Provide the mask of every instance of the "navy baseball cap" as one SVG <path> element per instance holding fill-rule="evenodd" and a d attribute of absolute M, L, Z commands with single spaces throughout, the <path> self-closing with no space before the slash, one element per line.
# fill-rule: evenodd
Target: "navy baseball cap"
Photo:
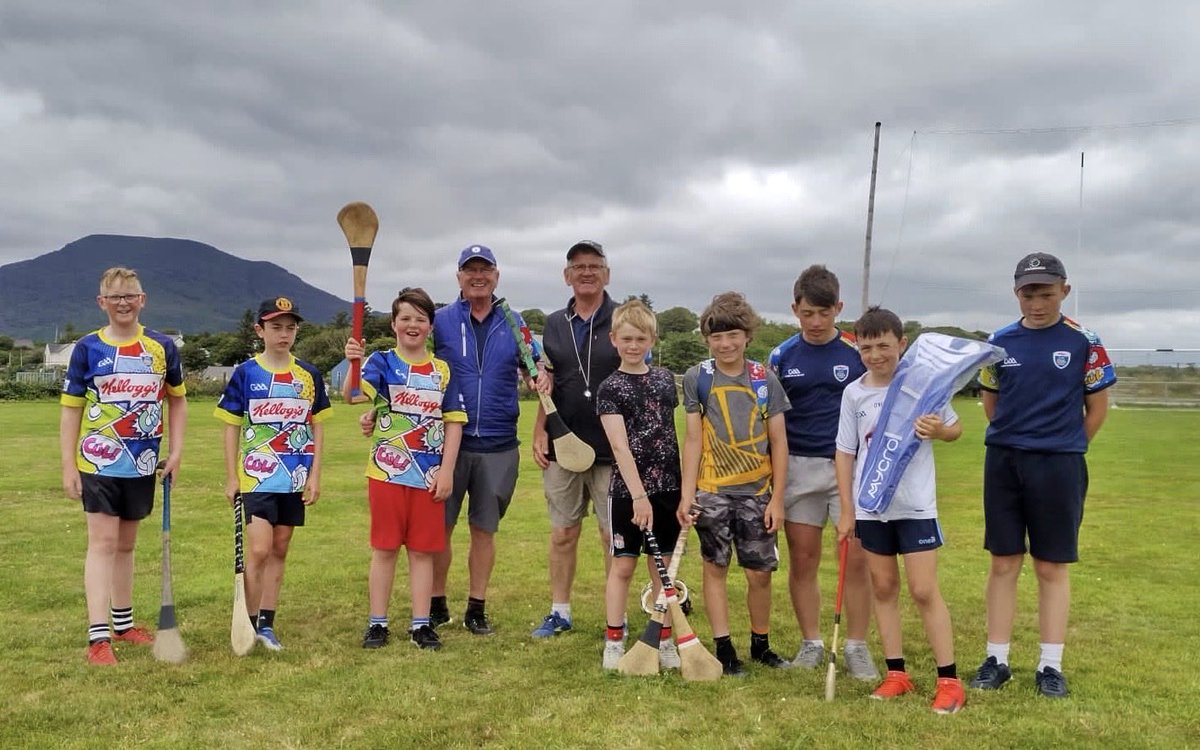
<path fill-rule="evenodd" d="M 1026 285 L 1037 284 L 1052 284 L 1067 279 L 1065 268 L 1059 259 L 1053 255 L 1041 252 L 1035 252 L 1024 257 L 1017 265 L 1014 275 L 1014 288 L 1019 289 Z"/>
<path fill-rule="evenodd" d="M 498 265 L 493 251 L 488 247 L 481 245 L 471 245 L 461 251 L 458 261 L 458 268 L 460 269 L 469 261 L 476 258 L 481 259 L 493 266 Z"/>
<path fill-rule="evenodd" d="M 263 322 L 282 315 L 290 315 L 294 317 L 298 323 L 304 321 L 299 313 L 298 308 L 289 298 L 282 296 L 265 300 L 260 304 L 257 317 L 257 322 L 261 324 Z"/>
<path fill-rule="evenodd" d="M 570 247 L 567 252 L 566 257 L 569 262 L 577 255 L 584 252 L 594 254 L 601 257 L 606 256 L 600 243 L 589 240 L 581 240 Z"/>

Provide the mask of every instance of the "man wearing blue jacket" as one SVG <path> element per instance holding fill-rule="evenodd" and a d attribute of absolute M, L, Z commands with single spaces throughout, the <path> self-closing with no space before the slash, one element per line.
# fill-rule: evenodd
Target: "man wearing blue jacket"
<path fill-rule="evenodd" d="M 459 299 L 436 312 L 433 325 L 434 355 L 448 363 L 462 393 L 468 417 L 454 474 L 454 488 L 446 503 L 446 549 L 435 554 L 431 622 L 435 627 L 451 621 L 445 594 L 447 576 L 452 560 L 451 539 L 464 499 L 468 497 L 469 549 L 468 553 L 469 595 L 463 625 L 475 635 L 495 634 L 485 610 L 485 597 L 495 558 L 494 536 L 512 498 L 518 476 L 519 446 L 517 431 L 519 412 L 517 389 L 521 358 L 518 346 L 494 295 L 500 275 L 494 252 L 484 245 L 471 245 L 460 252 L 457 277 L 461 292 Z M 535 344 L 535 359 L 540 358 Z"/>

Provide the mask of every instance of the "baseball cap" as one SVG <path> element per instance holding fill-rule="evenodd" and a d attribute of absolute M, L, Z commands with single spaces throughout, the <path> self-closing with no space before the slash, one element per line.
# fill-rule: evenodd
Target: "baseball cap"
<path fill-rule="evenodd" d="M 1018 289 L 1031 284 L 1052 284 L 1066 279 L 1065 267 L 1057 257 L 1047 253 L 1035 252 L 1026 256 L 1017 264 L 1014 276 L 1014 288 Z"/>
<path fill-rule="evenodd" d="M 299 313 L 298 308 L 289 298 L 281 296 L 265 300 L 260 304 L 257 317 L 257 322 L 260 323 L 272 319 L 281 315 L 290 315 L 294 317 L 298 323 L 304 321 Z"/>
<path fill-rule="evenodd" d="M 606 256 L 600 243 L 589 240 L 581 240 L 570 247 L 567 252 L 566 257 L 568 261 L 572 260 L 576 255 L 585 252 L 594 254 L 604 258 Z"/>
<path fill-rule="evenodd" d="M 481 245 L 471 245 L 461 251 L 458 261 L 458 268 L 460 269 L 469 261 L 476 258 L 481 259 L 494 266 L 498 265 L 493 251 L 488 247 Z"/>

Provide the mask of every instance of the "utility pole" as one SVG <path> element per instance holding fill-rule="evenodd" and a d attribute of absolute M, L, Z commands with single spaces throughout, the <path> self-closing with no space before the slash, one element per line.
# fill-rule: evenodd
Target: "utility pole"
<path fill-rule="evenodd" d="M 874 207 L 881 122 L 876 122 L 869 194 L 867 223 L 864 254 L 861 314 L 867 310 L 869 306 L 870 257 L 873 227 Z"/>

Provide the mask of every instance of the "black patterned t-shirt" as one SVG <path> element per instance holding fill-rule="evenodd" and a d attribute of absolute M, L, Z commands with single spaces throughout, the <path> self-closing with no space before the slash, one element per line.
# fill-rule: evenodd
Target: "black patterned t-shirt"
<path fill-rule="evenodd" d="M 651 367 L 646 374 L 631 374 L 617 370 L 599 386 L 597 393 L 597 411 L 598 415 L 617 414 L 624 418 L 628 442 L 645 491 L 652 494 L 678 490 L 681 484 L 680 454 L 673 410 L 679 404 L 673 374 L 665 368 Z M 628 498 L 631 494 L 618 468 L 614 467 L 610 492 L 613 498 Z"/>

